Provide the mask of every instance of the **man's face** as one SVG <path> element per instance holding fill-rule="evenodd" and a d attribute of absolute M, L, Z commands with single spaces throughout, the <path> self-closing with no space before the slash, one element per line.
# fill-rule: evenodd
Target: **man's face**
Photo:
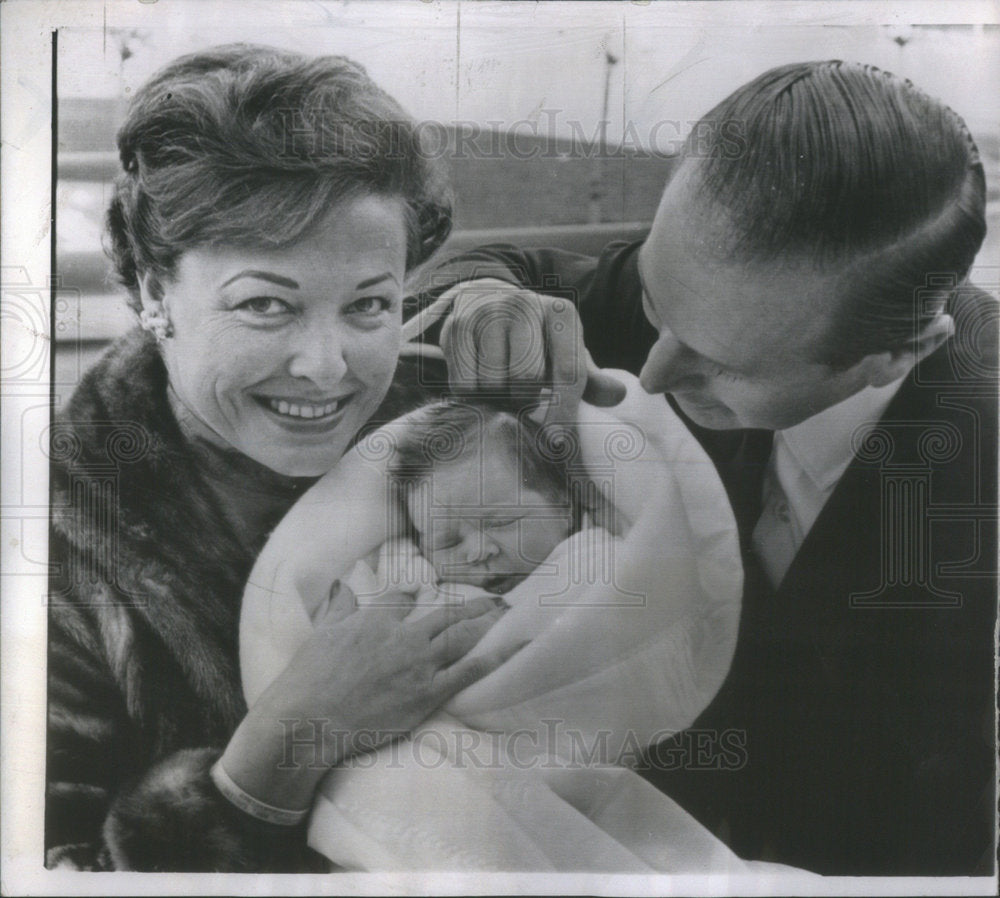
<path fill-rule="evenodd" d="M 713 255 L 714 231 L 694 199 L 687 195 L 683 168 L 668 186 L 650 234 L 640 252 L 639 266 L 644 288 L 644 313 L 661 336 L 650 352 L 639 379 L 649 393 L 671 392 L 684 412 L 699 425 L 717 429 L 751 428 L 784 429 L 845 399 L 867 385 L 863 363 L 841 370 L 815 360 L 831 322 L 831 303 L 835 302 L 834 277 L 803 264 L 775 263 L 774 267 L 739 265 Z"/>

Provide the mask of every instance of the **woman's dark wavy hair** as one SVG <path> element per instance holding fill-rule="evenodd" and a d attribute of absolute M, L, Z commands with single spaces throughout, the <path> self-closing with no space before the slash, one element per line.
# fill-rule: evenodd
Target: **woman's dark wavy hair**
<path fill-rule="evenodd" d="M 838 275 L 836 295 L 842 297 L 819 361 L 843 368 L 871 353 L 905 346 L 946 304 L 965 279 L 985 236 L 985 176 L 977 148 L 962 118 L 903 79 L 871 66 L 834 60 L 787 65 L 770 70 L 734 92 L 705 116 L 686 144 L 686 168 L 692 172 L 695 202 L 726 210 L 718 250 L 735 262 L 752 265 L 799 259 Z"/>
<path fill-rule="evenodd" d="M 257 247 L 283 247 L 302 237 L 338 202 L 368 194 L 402 198 L 407 212 L 407 269 L 424 262 L 445 240 L 451 228 L 451 203 L 446 180 L 422 145 L 419 126 L 351 60 L 334 56 L 313 58 L 265 46 L 234 44 L 182 56 L 158 72 L 136 93 L 116 140 L 121 164 L 107 218 L 109 249 L 121 282 L 128 288 L 133 308 L 140 309 L 138 278 L 143 273 L 169 279 L 181 254 L 194 247 L 217 244 Z"/>

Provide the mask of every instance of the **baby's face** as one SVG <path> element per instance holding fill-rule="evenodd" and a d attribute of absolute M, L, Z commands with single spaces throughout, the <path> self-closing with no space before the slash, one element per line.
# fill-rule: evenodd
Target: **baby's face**
<path fill-rule="evenodd" d="M 502 452 L 487 447 L 483 451 L 483 465 L 477 456 L 441 466 L 409 492 L 409 512 L 419 534 L 419 547 L 442 581 L 468 583 L 499 593 L 507 592 L 534 570 L 571 531 L 571 514 L 569 508 L 555 505 L 540 492 L 522 485 L 513 465 Z"/>

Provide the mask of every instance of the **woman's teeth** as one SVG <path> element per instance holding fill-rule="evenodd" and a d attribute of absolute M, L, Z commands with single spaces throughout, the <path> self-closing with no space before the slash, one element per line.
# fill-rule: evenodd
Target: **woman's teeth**
<path fill-rule="evenodd" d="M 293 403 L 285 400 L 269 399 L 268 405 L 272 411 L 291 417 L 309 419 L 323 417 L 332 414 L 338 410 L 345 400 L 341 399 L 320 405 L 301 403 Z"/>

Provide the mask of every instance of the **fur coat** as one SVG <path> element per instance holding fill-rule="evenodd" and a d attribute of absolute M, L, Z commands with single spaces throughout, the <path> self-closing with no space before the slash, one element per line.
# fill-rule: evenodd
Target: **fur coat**
<path fill-rule="evenodd" d="M 258 533 L 248 533 L 229 517 L 207 480 L 196 449 L 181 431 L 168 405 L 166 373 L 153 341 L 139 330 L 118 341 L 87 374 L 52 430 L 48 700 L 46 844 L 48 867 L 177 871 L 292 871 L 317 869 L 317 859 L 305 846 L 304 828 L 267 825 L 237 810 L 218 793 L 208 773 L 246 712 L 239 676 L 238 621 L 244 581 L 267 534 L 307 483 L 281 477 L 235 452 L 231 460 L 242 477 L 258 479 L 275 499 L 273 512 Z M 404 360 L 376 422 L 392 417 L 426 397 L 413 363 Z"/>

